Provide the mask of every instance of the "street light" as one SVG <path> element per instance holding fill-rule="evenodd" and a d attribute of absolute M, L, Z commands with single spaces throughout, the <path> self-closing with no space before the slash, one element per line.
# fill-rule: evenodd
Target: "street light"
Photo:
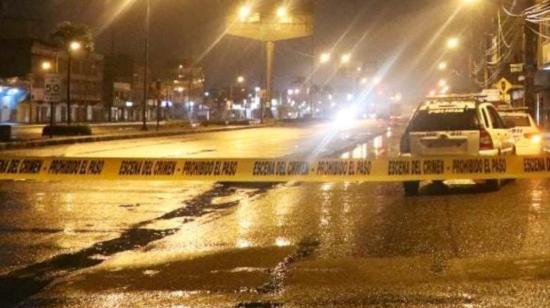
<path fill-rule="evenodd" d="M 77 51 L 81 49 L 82 48 L 82 44 L 80 42 L 76 41 L 71 41 L 69 45 L 69 49 L 72 51 Z"/>
<path fill-rule="evenodd" d="M 250 15 L 252 11 L 251 7 L 249 5 L 245 5 L 241 7 L 239 11 L 239 18 L 241 21 L 245 21 Z"/>
<path fill-rule="evenodd" d="M 51 70 L 52 66 L 51 62 L 49 61 L 44 61 L 41 63 L 41 67 L 42 71 L 43 71 L 47 72 Z"/>
<path fill-rule="evenodd" d="M 341 56 L 341 64 L 348 64 L 351 60 L 351 55 L 349 54 L 345 54 Z"/>
<path fill-rule="evenodd" d="M 237 82 L 240 84 L 244 83 L 245 79 L 243 76 L 238 76 L 237 78 Z"/>
<path fill-rule="evenodd" d="M 442 71 L 447 69 L 448 65 L 447 62 L 443 62 L 445 61 L 441 62 L 438 65 L 438 70 Z"/>
<path fill-rule="evenodd" d="M 288 13 L 288 11 L 286 7 L 284 6 L 282 6 L 278 8 L 276 12 L 277 17 L 282 18 L 283 18 L 287 17 Z"/>
<path fill-rule="evenodd" d="M 444 79 L 440 79 L 438 83 L 439 87 L 443 87 L 447 86 L 447 81 Z"/>
<path fill-rule="evenodd" d="M 458 47 L 460 43 L 460 40 L 458 38 L 454 37 L 450 38 L 449 38 L 447 42 L 447 47 L 450 49 L 454 49 Z"/>
<path fill-rule="evenodd" d="M 331 58 L 331 54 L 327 52 L 320 54 L 320 63 L 324 64 L 330 62 Z"/>

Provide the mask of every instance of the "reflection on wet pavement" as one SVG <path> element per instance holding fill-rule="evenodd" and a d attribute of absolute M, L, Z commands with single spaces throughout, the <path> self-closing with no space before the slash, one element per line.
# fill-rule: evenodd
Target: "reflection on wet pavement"
<path fill-rule="evenodd" d="M 122 241 L 126 249 L 114 249 L 86 257 L 94 266 L 80 267 L 70 275 L 61 276 L 50 288 L 26 298 L 24 305 L 84 307 L 109 306 L 203 306 L 207 307 L 306 306 L 460 306 L 470 307 L 485 306 L 543 307 L 549 306 L 550 251 L 550 202 L 549 180 L 510 181 L 498 192 L 491 192 L 470 183 L 454 181 L 447 185 L 427 184 L 419 197 L 404 197 L 400 183 L 287 183 L 260 187 L 252 185 L 230 186 L 222 185 L 213 190 L 204 190 L 200 196 L 188 197 L 181 206 L 141 222 L 137 231 L 156 235 L 153 240 L 141 241 L 123 236 L 113 241 Z M 380 149 L 379 156 L 394 152 L 399 133 L 386 133 L 349 151 L 349 157 L 371 157 Z M 79 234 L 76 225 L 65 224 L 59 231 Z M 119 210 L 143 209 L 143 204 L 125 203 Z M 108 240 L 100 246 L 112 247 Z"/>

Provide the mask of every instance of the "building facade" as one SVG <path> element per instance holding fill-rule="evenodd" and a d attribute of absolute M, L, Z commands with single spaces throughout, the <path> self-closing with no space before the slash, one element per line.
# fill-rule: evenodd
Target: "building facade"
<path fill-rule="evenodd" d="M 44 85 L 45 77 L 49 74 L 57 74 L 63 82 L 62 100 L 53 106 L 54 122 L 65 122 L 67 118 L 67 101 L 66 97 L 68 58 L 68 53 L 45 42 L 35 39 L 2 39 L 0 53 L 0 85 L 3 89 L 1 122 L 38 123 L 45 123 L 50 121 L 51 105 L 44 101 Z M 102 84 L 103 74 L 103 56 L 92 52 L 83 52 L 72 55 L 71 78 L 71 118 L 76 122 L 102 121 L 105 117 L 103 110 Z"/>

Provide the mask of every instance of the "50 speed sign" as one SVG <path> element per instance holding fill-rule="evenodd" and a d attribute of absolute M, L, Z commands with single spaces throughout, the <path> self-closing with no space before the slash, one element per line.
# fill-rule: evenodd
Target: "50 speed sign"
<path fill-rule="evenodd" d="M 59 75 L 54 74 L 50 74 L 45 76 L 44 101 L 49 102 L 59 102 L 61 101 L 62 89 L 62 81 Z"/>

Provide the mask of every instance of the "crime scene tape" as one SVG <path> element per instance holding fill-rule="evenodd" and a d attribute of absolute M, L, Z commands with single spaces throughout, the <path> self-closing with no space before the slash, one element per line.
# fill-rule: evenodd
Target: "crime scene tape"
<path fill-rule="evenodd" d="M 180 181 L 245 182 L 283 182 L 292 181 L 315 182 L 380 182 L 426 180 L 470 179 L 476 180 L 520 178 L 550 178 L 550 155 L 544 156 L 508 156 L 486 157 L 480 156 L 458 157 L 349 159 L 303 160 L 259 159 L 246 158 L 242 159 L 151 159 L 101 158 L 39 157 L 20 157 L 0 158 L 0 180 L 135 180 Z"/>

